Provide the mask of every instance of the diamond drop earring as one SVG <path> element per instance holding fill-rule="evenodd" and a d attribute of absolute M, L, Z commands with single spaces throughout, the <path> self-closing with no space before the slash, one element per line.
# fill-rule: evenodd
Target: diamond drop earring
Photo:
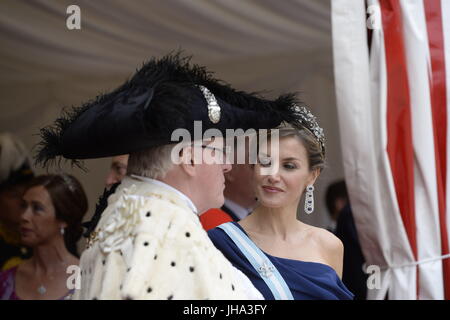
<path fill-rule="evenodd" d="M 314 186 L 312 185 L 308 185 L 306 189 L 305 201 L 305 205 L 304 209 L 307 214 L 311 214 L 314 210 L 314 194 L 313 196 Z"/>

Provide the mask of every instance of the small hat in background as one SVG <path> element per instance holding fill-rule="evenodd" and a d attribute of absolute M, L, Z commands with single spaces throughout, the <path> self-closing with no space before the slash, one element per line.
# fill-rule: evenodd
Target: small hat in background
<path fill-rule="evenodd" d="M 4 132 L 6 133 L 0 133 L 0 189 L 13 186 L 17 184 L 25 182 L 32 179 L 34 175 L 30 165 L 30 161 L 27 149 L 24 145 L 14 134 Z"/>

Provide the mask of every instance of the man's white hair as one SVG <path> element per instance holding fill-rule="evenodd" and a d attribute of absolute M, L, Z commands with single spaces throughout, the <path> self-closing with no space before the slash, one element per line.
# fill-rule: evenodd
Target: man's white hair
<path fill-rule="evenodd" d="M 154 179 L 163 178 L 168 171 L 172 168 L 173 164 L 171 157 L 172 150 L 176 144 L 168 144 L 170 145 L 165 145 L 151 148 L 136 152 L 130 153 L 127 170 L 127 175 L 132 175 L 132 174 L 146 177 Z"/>
<path fill-rule="evenodd" d="M 0 183 L 6 181 L 11 173 L 12 172 L 19 169 L 22 165 L 26 162 L 30 163 L 29 155 L 27 150 L 23 143 L 14 135 L 9 133 L 0 133 Z"/>

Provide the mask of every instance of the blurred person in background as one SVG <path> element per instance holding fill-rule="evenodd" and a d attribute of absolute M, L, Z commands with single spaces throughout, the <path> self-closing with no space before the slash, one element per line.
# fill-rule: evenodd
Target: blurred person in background
<path fill-rule="evenodd" d="M 85 222 L 82 224 L 85 229 L 84 236 L 87 238 L 92 231 L 92 226 L 97 224 L 100 218 L 100 214 L 103 209 L 107 206 L 107 200 L 110 195 L 114 193 L 116 189 L 122 180 L 126 175 L 128 165 L 128 161 L 129 155 L 128 154 L 122 155 L 115 156 L 111 158 L 111 165 L 105 180 L 105 188 L 96 205 L 96 209 L 93 215 L 90 220 Z"/>
<path fill-rule="evenodd" d="M 53 300 L 70 298 L 74 290 L 68 287 L 68 278 L 71 274 L 67 272 L 69 267 L 79 264 L 77 248 L 77 242 L 82 234 L 81 221 L 88 208 L 88 201 L 82 186 L 75 177 L 64 174 L 44 175 L 34 178 L 29 184 L 23 196 L 24 211 L 21 217 L 20 226 L 21 242 L 34 250 L 31 258 L 25 261 L 20 265 L 0 273 L 0 299 L 5 300 Z"/>
<path fill-rule="evenodd" d="M 244 218 L 253 210 L 257 203 L 253 185 L 253 168 L 249 161 L 249 137 L 245 137 L 242 144 L 239 138 L 235 138 L 234 145 L 234 160 L 232 164 L 232 170 L 224 173 L 225 183 L 224 195 L 225 199 L 224 205 L 220 208 L 213 208 L 200 215 L 200 221 L 204 229 L 207 231 L 224 223 L 233 221 L 237 222 Z M 241 162 L 238 154 L 246 155 Z"/>
<path fill-rule="evenodd" d="M 16 137 L 9 133 L 1 133 L 0 136 L 0 230 L 0 271 L 8 269 L 18 265 L 22 260 L 30 257 L 30 250 L 20 244 L 19 224 L 21 215 L 24 209 L 22 197 L 24 192 L 26 183 L 30 181 L 34 175 L 31 168 L 27 150 L 21 141 Z"/>
<path fill-rule="evenodd" d="M 106 178 L 105 184 L 107 189 L 109 189 L 115 184 L 121 182 L 124 177 L 125 177 L 127 170 L 128 163 L 128 159 L 129 155 L 118 155 L 120 156 L 116 156 L 112 157 L 110 169 Z"/>
<path fill-rule="evenodd" d="M 330 224 L 327 228 L 328 231 L 335 233 L 336 229 L 336 226 L 340 213 L 349 202 L 348 197 L 346 185 L 344 180 L 340 180 L 330 184 L 327 188 L 325 198 L 327 209 L 331 220 Z"/>
<path fill-rule="evenodd" d="M 343 274 L 342 279 L 344 283 L 355 295 L 355 300 L 365 300 L 367 295 L 367 280 L 368 276 L 365 272 L 363 268 L 365 260 L 360 244 L 357 230 L 354 219 L 345 181 L 342 180 L 330 185 L 333 191 L 334 197 L 334 201 L 330 203 L 336 212 L 336 228 L 334 233 L 342 242 L 344 246 Z"/>

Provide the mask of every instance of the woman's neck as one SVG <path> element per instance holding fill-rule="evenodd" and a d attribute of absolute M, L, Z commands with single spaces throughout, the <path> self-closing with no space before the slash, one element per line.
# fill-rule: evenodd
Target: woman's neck
<path fill-rule="evenodd" d="M 298 232 L 302 228 L 303 224 L 297 219 L 297 205 L 293 203 L 293 205 L 276 208 L 271 208 L 259 205 L 248 218 L 248 225 L 251 225 L 255 231 L 259 233 L 276 237 L 283 240 L 287 240 L 291 234 Z"/>
<path fill-rule="evenodd" d="M 65 246 L 64 241 L 62 237 L 59 237 L 54 240 L 48 243 L 40 245 L 37 247 L 33 248 L 33 255 L 30 262 L 36 272 L 43 274 L 48 274 L 60 271 L 65 268 L 72 263 L 74 263 L 75 258 L 69 253 Z"/>

